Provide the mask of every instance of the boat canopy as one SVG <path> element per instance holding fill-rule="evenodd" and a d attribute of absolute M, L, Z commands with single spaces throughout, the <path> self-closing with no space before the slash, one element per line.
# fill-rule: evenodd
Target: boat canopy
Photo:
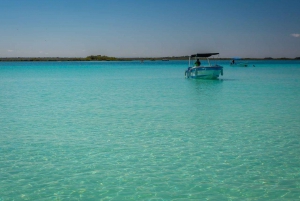
<path fill-rule="evenodd" d="M 194 54 L 190 56 L 191 58 L 194 57 L 209 57 L 213 55 L 217 55 L 220 53 L 196 53 L 198 54 Z"/>

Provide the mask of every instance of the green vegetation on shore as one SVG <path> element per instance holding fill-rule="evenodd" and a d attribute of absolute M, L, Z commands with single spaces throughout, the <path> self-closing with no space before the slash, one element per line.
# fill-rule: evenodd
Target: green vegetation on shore
<path fill-rule="evenodd" d="M 118 58 L 105 56 L 99 55 L 92 55 L 84 58 L 78 57 L 12 57 L 0 58 L 0 61 L 116 61 L 120 60 Z"/>
<path fill-rule="evenodd" d="M 111 57 L 99 55 L 93 56 L 95 55 L 90 55 L 92 56 L 89 56 L 85 58 L 84 59 L 84 60 L 89 61 L 114 61 L 118 60 L 117 58 L 113 57 Z"/>
<path fill-rule="evenodd" d="M 152 61 L 156 61 L 181 60 L 188 60 L 190 56 L 166 57 L 146 57 L 126 58 L 122 58 L 112 57 L 101 55 L 91 55 L 85 58 L 81 57 L 12 57 L 0 58 L 0 61 L 128 61 L 137 60 L 145 61 L 147 60 Z M 277 58 L 267 57 L 265 58 L 243 58 L 243 60 L 300 60 L 300 57 L 292 58 Z M 212 56 L 211 60 L 232 60 L 232 58 L 217 58 L 219 57 L 213 58 Z"/>

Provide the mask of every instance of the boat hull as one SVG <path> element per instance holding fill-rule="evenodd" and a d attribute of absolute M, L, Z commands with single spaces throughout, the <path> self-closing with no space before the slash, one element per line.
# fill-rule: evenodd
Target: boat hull
<path fill-rule="evenodd" d="M 221 75 L 223 75 L 223 67 L 221 66 L 213 66 L 209 67 L 198 67 L 188 68 L 185 72 L 185 74 L 186 78 L 201 79 L 216 79 Z"/>
<path fill-rule="evenodd" d="M 235 64 L 230 64 L 231 67 L 248 67 L 248 63 L 237 63 Z"/>

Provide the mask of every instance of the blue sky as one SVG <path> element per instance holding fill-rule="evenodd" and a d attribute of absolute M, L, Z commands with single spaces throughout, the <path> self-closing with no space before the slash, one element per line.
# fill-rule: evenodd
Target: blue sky
<path fill-rule="evenodd" d="M 270 57 L 285 57 L 292 58 L 300 56 L 300 0 L 212 0 L 206 1 L 198 0 L 87 0 L 0 0 L 0 57 L 85 57 L 89 55 L 104 55 L 118 57 L 142 57 L 179 56 L 207 52 L 219 52 L 221 57 L 255 57 L 259 58 Z"/>

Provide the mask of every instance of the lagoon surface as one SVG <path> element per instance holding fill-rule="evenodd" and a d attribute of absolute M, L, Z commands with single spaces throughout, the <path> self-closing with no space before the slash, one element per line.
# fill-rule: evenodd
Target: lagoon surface
<path fill-rule="evenodd" d="M 217 80 L 193 80 L 184 78 L 184 72 L 187 67 L 188 61 L 100 62 L 0 62 L 0 201 L 17 200 L 108 200 L 114 201 L 125 200 L 253 200 L 300 200 L 300 61 L 263 61 L 249 61 L 250 67 L 229 67 L 229 61 L 215 61 L 224 67 L 224 75 Z"/>

